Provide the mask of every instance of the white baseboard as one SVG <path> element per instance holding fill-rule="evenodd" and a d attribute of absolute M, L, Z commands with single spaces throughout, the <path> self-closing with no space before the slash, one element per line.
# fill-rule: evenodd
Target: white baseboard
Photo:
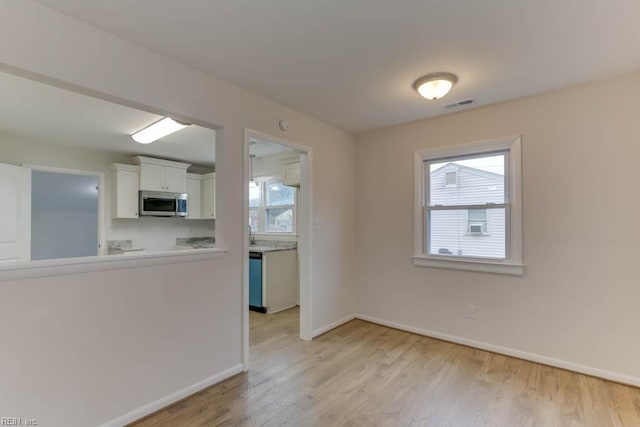
<path fill-rule="evenodd" d="M 325 326 L 313 331 L 312 336 L 314 338 L 325 333 L 342 325 L 356 318 L 356 314 L 352 314 L 342 319 Z"/>
<path fill-rule="evenodd" d="M 266 315 L 267 314 L 273 314 L 286 310 L 293 308 L 297 306 L 297 304 L 292 304 L 294 305 L 287 306 L 283 308 L 278 309 L 274 311 L 267 311 Z"/>
<path fill-rule="evenodd" d="M 168 406 L 188 396 L 215 384 L 244 371 L 243 364 L 238 365 L 212 376 L 160 399 L 105 423 L 99 427 L 119 427 L 131 423 Z"/>
<path fill-rule="evenodd" d="M 524 351 L 473 340 L 428 330 L 385 320 L 361 314 L 358 314 L 353 317 L 369 322 L 434 338 L 505 355 L 559 368 L 600 378 L 612 381 L 637 387 L 640 387 L 640 378 L 575 363 Z"/>

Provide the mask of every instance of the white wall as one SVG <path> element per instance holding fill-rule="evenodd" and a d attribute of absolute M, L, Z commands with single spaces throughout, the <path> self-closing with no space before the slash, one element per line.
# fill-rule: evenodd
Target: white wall
<path fill-rule="evenodd" d="M 94 425 L 114 418 L 238 365 L 241 361 L 243 235 L 247 224 L 242 206 L 246 191 L 243 185 L 243 131 L 246 127 L 278 136 L 277 120 L 284 117 L 291 123 L 286 139 L 313 147 L 314 212 L 322 230 L 313 237 L 313 330 L 352 314 L 355 253 L 355 144 L 352 136 L 316 120 L 71 19 L 28 0 L 6 0 L 0 18 L 0 63 L 145 106 L 181 117 L 224 126 L 217 135 L 216 160 L 217 202 L 216 239 L 231 251 L 218 260 L 38 279 L 0 282 L 1 318 L 0 335 L 17 348 L 0 353 L 0 413 L 39 417 L 40 425 Z"/>
<path fill-rule="evenodd" d="M 640 90 L 640 73 L 635 75 L 372 132 L 357 137 L 358 227 L 358 255 L 359 311 L 372 317 L 420 329 L 514 349 L 606 371 L 621 380 L 640 384 L 640 342 L 638 338 L 640 289 L 637 269 L 640 237 L 638 174 L 638 94 Z M 523 137 L 524 252 L 525 274 L 519 277 L 414 267 L 411 261 L 413 246 L 413 152 L 418 150 L 519 134 Z M 467 304 L 477 305 L 477 321 L 464 318 Z"/>

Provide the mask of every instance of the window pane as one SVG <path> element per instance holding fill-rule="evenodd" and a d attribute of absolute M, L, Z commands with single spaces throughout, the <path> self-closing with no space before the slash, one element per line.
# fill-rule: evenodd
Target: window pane
<path fill-rule="evenodd" d="M 295 188 L 283 185 L 281 181 L 274 181 L 266 185 L 266 206 L 277 206 L 294 205 L 294 200 Z"/>
<path fill-rule="evenodd" d="M 286 208 L 267 208 L 265 217 L 265 232 L 293 232 L 293 208 L 290 207 Z"/>
<path fill-rule="evenodd" d="M 251 209 L 249 212 L 249 225 L 254 233 L 258 231 L 258 225 L 259 211 L 256 209 Z"/>
<path fill-rule="evenodd" d="M 466 231 L 469 233 L 474 233 L 476 234 L 487 233 L 487 209 L 471 209 L 467 211 L 468 226 Z"/>
<path fill-rule="evenodd" d="M 435 255 L 442 255 L 504 259 L 506 251 L 505 235 L 506 217 L 504 208 L 497 209 L 485 209 L 473 210 L 454 209 L 450 210 L 430 210 L 427 219 L 427 224 L 429 237 L 428 254 Z M 485 213 L 484 222 L 480 218 L 480 211 Z M 470 220 L 470 214 L 477 219 Z M 485 227 L 483 231 L 475 227 Z"/>
<path fill-rule="evenodd" d="M 454 159 L 436 163 L 432 162 L 425 162 L 425 166 L 430 173 L 429 206 L 439 205 L 446 206 L 482 204 L 492 203 L 499 204 L 505 203 L 505 178 L 504 174 L 505 154 L 492 153 L 481 157 Z"/>
<path fill-rule="evenodd" d="M 260 203 L 261 187 L 254 187 L 256 188 L 249 187 L 249 207 L 251 208 L 255 208 L 259 207 Z"/>

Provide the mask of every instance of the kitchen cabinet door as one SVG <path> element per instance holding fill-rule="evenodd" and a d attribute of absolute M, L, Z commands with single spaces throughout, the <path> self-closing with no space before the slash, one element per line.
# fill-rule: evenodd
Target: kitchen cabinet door
<path fill-rule="evenodd" d="M 187 174 L 187 184 L 188 206 L 188 219 L 198 219 L 202 218 L 201 196 L 202 190 L 202 181 L 200 176 L 198 175 Z"/>
<path fill-rule="evenodd" d="M 178 168 L 164 166 L 166 167 L 163 167 L 164 189 L 163 191 L 178 193 L 187 193 L 186 182 L 186 170 Z"/>
<path fill-rule="evenodd" d="M 170 192 L 183 194 L 187 192 L 187 169 L 190 165 L 186 163 L 177 162 L 147 157 L 142 156 L 138 156 L 132 159 L 135 163 L 140 165 L 140 190 L 147 191 Z"/>
<path fill-rule="evenodd" d="M 135 166 L 114 164 L 110 166 L 111 176 L 111 204 L 112 218 L 138 218 L 139 214 L 139 190 L 140 186 L 139 181 L 139 168 Z"/>
<path fill-rule="evenodd" d="M 283 175 L 283 184 L 289 186 L 300 186 L 301 176 L 301 166 L 300 162 L 295 164 L 284 166 Z"/>
<path fill-rule="evenodd" d="M 203 175 L 202 188 L 202 219 L 215 219 L 215 173 Z"/>
<path fill-rule="evenodd" d="M 299 278 L 297 266 L 297 250 L 266 252 L 263 257 L 263 269 L 264 273 L 263 282 L 263 288 L 266 295 L 263 296 L 269 313 L 274 313 L 295 306 L 296 304 L 299 285 Z"/>
<path fill-rule="evenodd" d="M 164 181 L 164 166 L 147 163 L 142 163 L 140 166 L 140 190 L 151 191 L 160 191 L 158 192 L 166 191 Z"/>
<path fill-rule="evenodd" d="M 31 169 L 12 165 L 0 164 L 0 197 L 2 201 L 2 209 L 0 209 L 0 262 L 9 262 L 28 261 L 31 257 L 30 251 L 31 231 Z"/>

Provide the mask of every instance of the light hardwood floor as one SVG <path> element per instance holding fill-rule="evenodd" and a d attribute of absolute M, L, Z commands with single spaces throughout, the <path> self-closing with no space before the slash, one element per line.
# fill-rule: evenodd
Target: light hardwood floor
<path fill-rule="evenodd" d="M 138 426 L 262 426 L 343 426 L 640 426 L 640 389 L 626 386 L 571 372 L 355 320 L 309 342 L 298 340 L 298 309 L 291 309 L 274 315 L 264 315 L 251 312 L 251 370 L 202 391 L 134 424 Z"/>

